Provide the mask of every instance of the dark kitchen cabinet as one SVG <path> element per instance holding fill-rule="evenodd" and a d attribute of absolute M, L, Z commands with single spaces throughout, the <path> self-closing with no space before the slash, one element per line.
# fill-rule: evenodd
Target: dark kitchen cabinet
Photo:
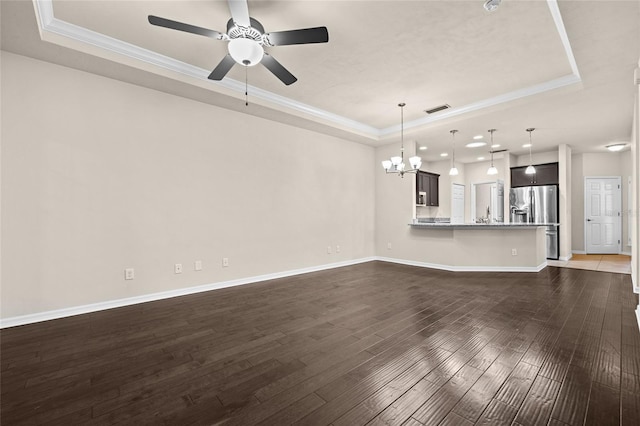
<path fill-rule="evenodd" d="M 416 205 L 433 206 L 439 206 L 439 175 L 432 173 L 420 171 L 416 174 Z M 421 194 L 423 199 L 421 204 Z"/>
<path fill-rule="evenodd" d="M 529 186 L 550 185 L 559 183 L 559 172 L 558 163 L 547 163 L 545 164 L 540 164 L 534 165 L 536 172 L 535 174 L 528 175 L 524 172 L 528 166 L 516 167 L 511 168 L 511 188 Z"/>

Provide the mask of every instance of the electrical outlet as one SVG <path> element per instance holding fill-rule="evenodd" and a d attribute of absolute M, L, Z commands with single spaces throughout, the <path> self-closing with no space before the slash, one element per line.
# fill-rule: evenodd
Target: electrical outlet
<path fill-rule="evenodd" d="M 389 250 L 393 249 L 392 248 L 392 244 L 389 242 L 388 241 L 387 248 Z"/>
<path fill-rule="evenodd" d="M 332 253 L 332 249 L 331 246 L 328 246 L 327 249 L 327 254 L 331 254 Z"/>
<path fill-rule="evenodd" d="M 126 268 L 125 271 L 125 280 L 133 280 L 135 277 L 135 273 L 134 268 Z"/>
<path fill-rule="evenodd" d="M 512 248 L 511 254 L 513 255 L 511 256 L 517 256 L 517 250 L 516 248 Z"/>
<path fill-rule="evenodd" d="M 336 248 L 336 253 L 340 253 L 341 250 L 340 245 L 337 245 Z"/>
<path fill-rule="evenodd" d="M 201 271 L 202 269 L 202 261 L 200 260 L 196 260 L 194 263 L 194 270 L 197 271 Z"/>
<path fill-rule="evenodd" d="M 222 266 L 225 267 L 229 267 L 229 259 L 225 257 L 225 258 L 222 259 Z"/>
<path fill-rule="evenodd" d="M 175 274 L 181 274 L 183 272 L 183 268 L 182 264 L 178 263 L 176 263 L 174 268 Z"/>

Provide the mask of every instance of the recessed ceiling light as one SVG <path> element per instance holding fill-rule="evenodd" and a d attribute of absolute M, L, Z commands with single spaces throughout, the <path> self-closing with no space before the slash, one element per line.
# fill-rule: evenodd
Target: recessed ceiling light
<path fill-rule="evenodd" d="M 444 152 L 439 155 L 442 157 L 447 157 L 448 155 L 448 153 L 446 152 Z"/>
<path fill-rule="evenodd" d="M 500 144 L 495 144 L 491 145 L 491 148 L 497 148 L 501 146 Z"/>
<path fill-rule="evenodd" d="M 419 150 L 427 150 L 427 147 L 425 146 L 421 146 L 420 145 Z"/>
<path fill-rule="evenodd" d="M 483 135 L 477 135 L 472 138 L 475 140 L 483 139 Z"/>
<path fill-rule="evenodd" d="M 522 147 L 524 148 L 528 148 L 532 146 L 532 144 L 528 143 L 527 144 L 523 144 Z"/>
<path fill-rule="evenodd" d="M 622 150 L 627 145 L 623 143 L 618 143 L 616 144 L 612 144 L 605 147 L 610 151 L 615 152 Z"/>
<path fill-rule="evenodd" d="M 471 148 L 481 147 L 486 145 L 486 142 L 478 141 L 477 142 L 473 142 L 466 144 L 466 147 Z"/>
<path fill-rule="evenodd" d="M 485 159 L 485 157 L 481 156 L 476 158 L 478 159 L 476 160 L 480 160 L 480 161 Z"/>

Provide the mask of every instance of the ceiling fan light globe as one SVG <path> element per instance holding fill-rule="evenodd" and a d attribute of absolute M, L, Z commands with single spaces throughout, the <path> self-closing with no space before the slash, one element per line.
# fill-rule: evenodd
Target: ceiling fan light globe
<path fill-rule="evenodd" d="M 229 41 L 228 46 L 228 51 L 231 56 L 238 64 L 246 66 L 255 66 L 262 60 L 264 53 L 263 47 L 257 42 L 253 40 L 245 38 L 237 38 Z"/>

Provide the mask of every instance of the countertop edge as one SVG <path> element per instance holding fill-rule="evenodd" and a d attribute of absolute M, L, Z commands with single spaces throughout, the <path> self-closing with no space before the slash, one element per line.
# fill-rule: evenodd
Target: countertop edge
<path fill-rule="evenodd" d="M 413 227 L 424 228 L 462 228 L 485 229 L 521 229 L 541 227 L 552 226 L 559 226 L 559 223 L 545 224 L 523 223 L 486 223 L 488 224 L 480 223 L 464 223 L 460 224 L 444 223 L 409 223 L 408 225 Z"/>

